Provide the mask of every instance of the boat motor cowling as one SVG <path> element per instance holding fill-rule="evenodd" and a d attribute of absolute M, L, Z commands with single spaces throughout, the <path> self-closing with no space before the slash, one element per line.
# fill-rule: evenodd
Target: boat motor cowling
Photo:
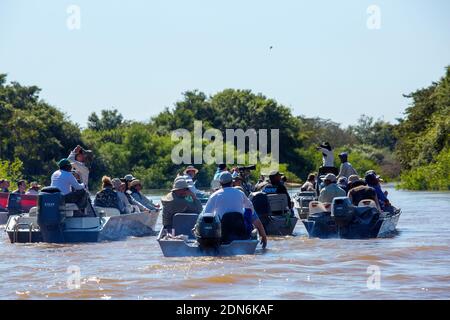
<path fill-rule="evenodd" d="M 64 203 L 64 197 L 61 192 L 44 192 L 39 192 L 38 199 L 38 208 L 37 221 L 44 241 L 51 243 L 59 243 L 64 241 L 62 229 L 65 216 L 61 212 L 60 208 Z"/>
<path fill-rule="evenodd" d="M 344 227 L 348 225 L 352 221 L 354 217 L 355 208 L 348 197 L 337 197 L 333 199 L 331 212 L 335 219 L 335 222 L 338 227 Z"/>
<path fill-rule="evenodd" d="M 221 223 L 220 219 L 216 214 L 212 213 L 201 213 L 198 217 L 196 224 L 194 228 L 194 234 L 198 243 L 202 249 L 216 249 L 220 246 L 221 242 Z"/>

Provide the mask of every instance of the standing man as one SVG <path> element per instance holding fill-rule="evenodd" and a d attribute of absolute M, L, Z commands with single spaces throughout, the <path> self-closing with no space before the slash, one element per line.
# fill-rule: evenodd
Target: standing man
<path fill-rule="evenodd" d="M 332 149 L 329 143 L 330 142 L 325 142 L 323 143 L 317 147 L 317 151 L 318 150 L 322 152 L 323 160 L 323 167 L 334 167 L 334 157 Z"/>
<path fill-rule="evenodd" d="M 89 164 L 92 159 L 92 150 L 85 150 L 79 145 L 78 145 L 70 154 L 68 158 L 71 164 L 73 169 L 80 175 L 82 181 L 88 191 L 89 169 Z"/>
<path fill-rule="evenodd" d="M 351 175 L 358 175 L 357 171 L 356 171 L 348 161 L 348 154 L 345 152 L 339 154 L 339 157 L 341 161 L 340 171 L 337 178 L 340 179 L 338 178 L 344 177 L 348 179 Z"/>

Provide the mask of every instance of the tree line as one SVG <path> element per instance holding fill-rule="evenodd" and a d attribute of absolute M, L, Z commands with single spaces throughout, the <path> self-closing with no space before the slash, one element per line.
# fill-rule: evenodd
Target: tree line
<path fill-rule="evenodd" d="M 195 120 L 202 120 L 204 129 L 213 128 L 221 130 L 224 135 L 227 128 L 252 129 L 280 129 L 280 166 L 291 182 L 299 182 L 305 179 L 308 173 L 316 171 L 321 163 L 321 155 L 315 148 L 320 142 L 329 141 L 336 152 L 348 151 L 351 164 L 361 173 L 373 168 L 388 180 L 402 179 L 400 186 L 411 189 L 449 189 L 448 165 L 450 161 L 448 142 L 450 94 L 449 89 L 449 67 L 446 75 L 436 83 L 405 96 L 413 101 L 397 124 L 362 115 L 356 124 L 344 128 L 333 120 L 294 115 L 290 109 L 275 100 L 248 90 L 226 89 L 211 96 L 197 90 L 185 92 L 172 108 L 167 108 L 147 121 L 127 121 L 115 108 L 107 109 L 89 116 L 86 128 L 82 128 L 70 120 L 68 115 L 39 98 L 40 89 L 35 86 L 23 86 L 16 82 L 7 83 L 6 74 L 0 74 L 0 176 L 15 180 L 22 178 L 48 184 L 50 175 L 56 168 L 56 161 L 66 155 L 78 144 L 94 151 L 95 157 L 91 171 L 92 186 L 98 185 L 102 175 L 121 177 L 128 173 L 138 176 L 147 188 L 168 188 L 176 175 L 182 168 L 171 161 L 171 151 L 176 143 L 171 138 L 171 131 L 182 128 L 192 131 Z M 202 165 L 199 175 L 199 185 L 207 187 L 215 170 L 215 165 Z"/>

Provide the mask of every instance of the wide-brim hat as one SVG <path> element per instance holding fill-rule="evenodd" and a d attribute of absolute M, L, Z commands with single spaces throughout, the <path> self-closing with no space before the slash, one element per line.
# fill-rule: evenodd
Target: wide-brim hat
<path fill-rule="evenodd" d="M 337 180 L 336 176 L 334 174 L 330 173 L 328 173 L 324 178 L 323 180 L 327 180 L 331 182 L 336 182 Z"/>
<path fill-rule="evenodd" d="M 132 174 L 128 174 L 126 175 L 122 178 L 119 179 L 123 182 L 129 181 L 128 182 L 135 180 L 135 178 Z"/>
<path fill-rule="evenodd" d="M 133 187 L 137 185 L 142 185 L 140 180 L 139 179 L 135 179 L 131 181 L 130 186 L 131 187 Z"/>
<path fill-rule="evenodd" d="M 174 182 L 173 187 L 171 191 L 174 191 L 188 189 L 189 187 L 189 186 L 185 179 L 176 179 Z"/>
<path fill-rule="evenodd" d="M 269 177 L 276 176 L 282 176 L 285 175 L 277 170 L 273 170 L 269 173 Z"/>
<path fill-rule="evenodd" d="M 190 171 L 193 171 L 197 174 L 199 172 L 198 168 L 197 170 L 194 166 L 189 166 L 184 170 L 184 174 L 185 174 Z"/>

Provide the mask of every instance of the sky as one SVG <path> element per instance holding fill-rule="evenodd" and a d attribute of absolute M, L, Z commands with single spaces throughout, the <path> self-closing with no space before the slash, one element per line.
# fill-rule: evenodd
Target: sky
<path fill-rule="evenodd" d="M 145 121 L 181 99 L 184 91 L 197 89 L 210 95 L 227 88 L 248 89 L 274 99 L 292 109 L 293 114 L 326 118 L 347 125 L 355 123 L 362 113 L 395 123 L 395 119 L 401 117 L 410 101 L 402 95 L 429 85 L 444 75 L 445 67 L 450 64 L 450 0 L 342 0 L 338 1 L 254 0 L 241 1 L 181 0 L 150 1 L 82 0 L 61 1 L 53 0 L 0 0 L 0 73 L 8 73 L 8 80 L 27 85 L 36 85 L 42 89 L 41 98 L 65 112 L 84 128 L 90 112 L 116 108 L 128 119 Z"/>

